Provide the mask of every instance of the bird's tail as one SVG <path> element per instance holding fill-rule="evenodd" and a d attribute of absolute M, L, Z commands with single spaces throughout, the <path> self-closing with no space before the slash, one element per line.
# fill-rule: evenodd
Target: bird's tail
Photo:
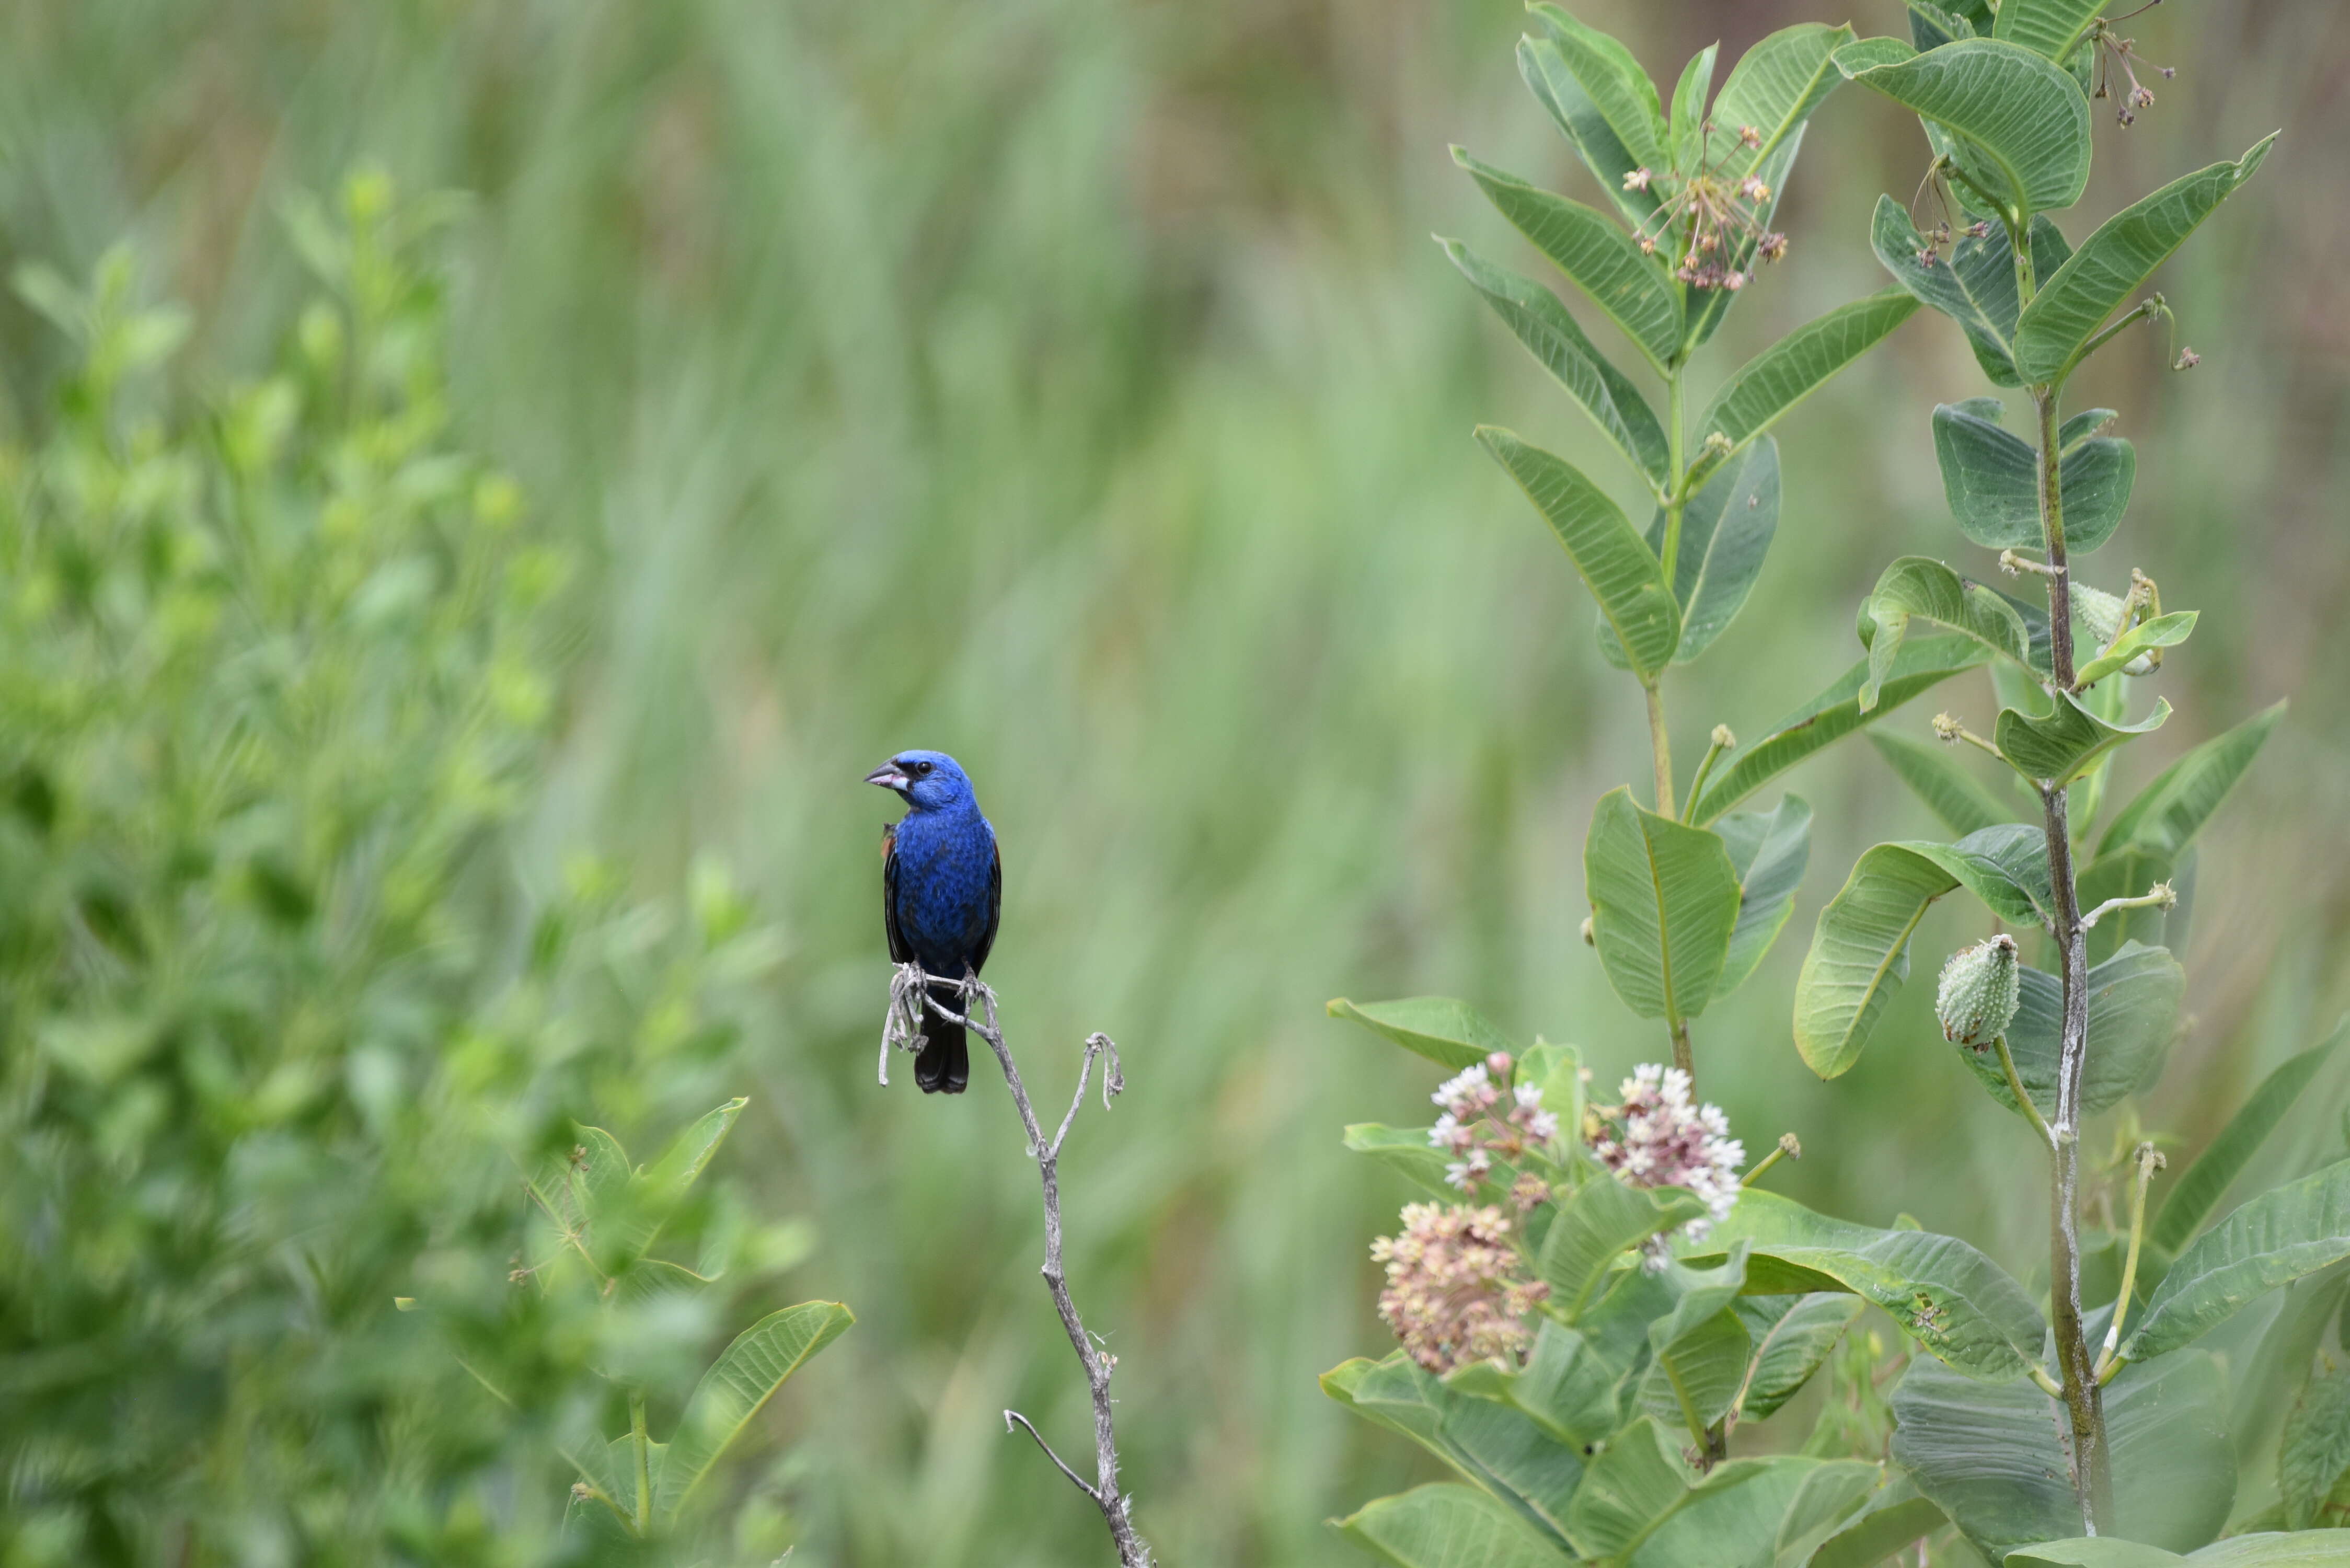
<path fill-rule="evenodd" d="M 969 1060 L 965 1026 L 939 1019 L 933 1014 L 924 1022 L 925 1044 L 916 1058 L 914 1069 L 917 1085 L 923 1093 L 962 1094 L 966 1090 L 969 1075 Z M 960 1006 L 962 999 L 959 987 L 934 988 L 931 994 L 947 1006 Z"/>

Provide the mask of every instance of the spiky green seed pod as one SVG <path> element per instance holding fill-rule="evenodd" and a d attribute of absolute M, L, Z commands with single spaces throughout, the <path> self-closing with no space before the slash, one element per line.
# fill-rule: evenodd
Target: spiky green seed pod
<path fill-rule="evenodd" d="M 2003 933 L 1954 953 L 1941 970 L 1936 1012 L 1947 1039 L 1980 1049 L 2004 1033 L 2018 1010 L 2020 996 L 2020 962 L 2018 947 L 2012 937 Z"/>
<path fill-rule="evenodd" d="M 2092 632 L 2095 641 L 2101 645 L 2110 643 L 2120 634 L 2127 607 L 2124 599 L 2085 584 L 2075 582 L 2071 587 L 2071 604 L 2077 620 Z"/>

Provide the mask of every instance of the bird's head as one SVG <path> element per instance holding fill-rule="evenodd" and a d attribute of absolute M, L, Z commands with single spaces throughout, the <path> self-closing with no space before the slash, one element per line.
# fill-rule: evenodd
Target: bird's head
<path fill-rule="evenodd" d="M 970 782 L 953 758 L 941 752 L 917 750 L 900 753 L 866 776 L 867 783 L 896 791 L 913 810 L 941 810 L 969 803 L 973 798 Z"/>

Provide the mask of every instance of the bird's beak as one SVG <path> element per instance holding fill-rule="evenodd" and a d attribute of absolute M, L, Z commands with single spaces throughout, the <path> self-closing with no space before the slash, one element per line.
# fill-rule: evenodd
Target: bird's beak
<path fill-rule="evenodd" d="M 883 764 L 866 775 L 864 782 L 896 791 L 902 791 L 911 783 L 908 776 L 892 763 Z"/>

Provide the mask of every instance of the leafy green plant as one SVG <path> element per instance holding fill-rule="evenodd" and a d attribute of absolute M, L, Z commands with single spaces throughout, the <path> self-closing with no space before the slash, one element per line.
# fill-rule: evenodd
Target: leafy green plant
<path fill-rule="evenodd" d="M 733 1073 L 741 993 L 774 964 L 778 940 L 712 862 L 679 900 L 630 898 L 591 857 L 542 888 L 520 870 L 515 827 L 543 773 L 567 634 L 557 596 L 569 571 L 511 480 L 457 439 L 442 366 L 442 289 L 428 247 L 453 210 L 361 172 L 330 208 L 295 201 L 288 226 L 317 288 L 267 374 L 196 404 L 161 384 L 190 317 L 141 301 L 131 254 L 110 253 L 86 286 L 36 265 L 16 286 L 78 350 L 36 440 L 0 450 L 0 1553 L 12 1563 L 527 1563 L 564 1558 L 567 1470 L 549 1438 L 604 1417 L 610 1369 L 660 1388 L 706 1358 L 719 1302 L 636 1292 L 605 1300 L 532 1288 L 517 1262 L 546 1251 L 515 1199 L 517 1177 L 569 1150 L 590 1106 L 624 1126 L 679 1124 Z M 763 1223 L 730 1178 L 666 1196 L 662 1233 L 722 1298 L 795 1264 L 814 1242 L 805 1222 Z M 395 1292 L 430 1301 L 441 1334 L 392 1310 Z"/>
<path fill-rule="evenodd" d="M 855 1322 L 842 1303 L 812 1301 L 771 1313 L 740 1333 L 696 1380 L 667 1443 L 650 1437 L 643 1365 L 625 1358 L 597 1369 L 624 1391 L 630 1422 L 628 1434 L 607 1440 L 592 1428 L 561 1432 L 557 1444 L 581 1478 L 572 1488 L 576 1517 L 591 1541 L 631 1545 L 674 1536 L 717 1462 L 792 1374 Z M 686 1265 L 650 1255 L 650 1250 L 682 1206 L 747 1102 L 738 1097 L 699 1118 L 650 1166 L 632 1167 L 619 1143 L 602 1127 L 578 1127 L 577 1145 L 546 1161 L 526 1186 L 536 1214 L 534 1262 L 516 1272 L 542 1293 L 569 1291 L 608 1311 L 621 1302 L 653 1310 L 701 1296 L 719 1282 Z M 504 1403 L 515 1403 L 476 1363 L 467 1368 Z M 601 1336 L 620 1357 L 629 1356 L 626 1329 Z M 402 1297 L 403 1311 L 421 1304 Z"/>
<path fill-rule="evenodd" d="M 2194 841 L 2279 718 L 2273 708 L 2200 747 L 2109 811 L 2116 756 L 2170 711 L 2139 691 L 2195 628 L 2138 570 L 2109 594 L 2079 580 L 2077 562 L 2117 535 L 2137 467 L 2107 410 L 2064 412 L 2068 378 L 2128 326 L 2168 316 L 2160 296 L 2131 296 L 2264 158 L 2273 138 L 2130 204 L 2073 247 L 2055 221 L 2086 189 L 2092 94 L 2121 93 L 2123 123 L 2150 100 L 2108 22 L 2078 0 L 1912 5 L 1912 41 L 1796 26 L 1759 42 L 1708 107 L 1714 51 L 1700 52 L 1666 103 L 1623 47 L 1546 5 L 1519 54 L 1523 75 L 1618 209 L 1614 218 L 1461 160 L 1490 197 L 1617 328 L 1666 386 L 1662 420 L 1546 291 L 1446 241 L 1447 252 L 1655 492 L 1645 534 L 1573 467 L 1500 431 L 1480 434 L 1554 528 L 1602 610 L 1601 646 L 1646 691 L 1654 760 L 1654 809 L 1619 787 L 1598 801 L 1585 849 L 1590 941 L 1619 1000 L 1664 1027 L 1674 1065 L 1645 1067 L 1600 1104 L 1567 1047 L 1517 1047 L 1459 1002 L 1331 1005 L 1451 1071 L 1432 1128 L 1351 1127 L 1347 1139 L 1430 1193 L 1374 1251 L 1388 1272 L 1379 1308 L 1405 1349 L 1327 1374 L 1332 1397 L 1432 1450 L 1463 1479 L 1370 1503 L 1341 1528 L 1389 1562 L 1866 1563 L 1930 1536 L 1995 1561 L 2076 1563 L 2342 1561 L 2350 1533 L 2262 1534 L 2324 1522 L 2350 1461 L 2338 1378 L 2312 1372 L 2350 1259 L 2350 1162 L 2258 1196 L 2207 1226 L 2220 1197 L 2330 1046 L 2287 1064 L 2147 1220 L 2159 1155 L 2144 1140 L 2124 1158 L 2127 1227 L 2084 1241 L 2080 1125 L 2158 1077 L 2176 1029 L 2185 977 L 2169 950 Z M 1795 991 L 1794 1041 L 1822 1077 L 1847 1071 L 1879 1029 L 1925 910 L 1955 892 L 1977 902 L 1991 929 L 1945 966 L 1938 1011 L 1951 1045 L 2051 1155 L 2052 1286 L 2044 1303 L 1963 1239 L 1846 1223 L 1759 1189 L 1720 1112 L 1695 1101 L 1691 1019 L 1749 976 L 1785 920 L 1804 864 L 1810 812 L 1792 795 L 1769 814 L 1731 810 L 1788 767 L 1960 671 L 1987 668 L 2002 705 L 1985 735 L 1942 713 L 1932 743 L 1871 737 L 1956 837 L 1876 846 L 1821 912 Z M 1860 609 L 1861 661 L 1789 719 L 1742 747 L 1723 729 L 1678 793 L 1666 732 L 1664 674 L 1707 646 L 1751 587 L 1777 514 L 1776 417 L 1923 305 L 1957 322 L 1988 379 L 2031 402 L 2021 436 L 1994 396 L 1942 405 L 1930 417 L 1946 495 L 1965 538 L 2043 590 L 2035 603 L 1922 556 L 1894 561 Z M 1733 375 L 1690 427 L 1683 420 L 1683 367 L 1779 240 L 1769 210 L 1820 98 L 1849 79 L 1921 117 L 1937 223 L 1881 199 L 1869 239 L 1895 287 L 1801 327 Z M 1802 1452 L 1732 1454 L 1740 1427 L 1780 1408 L 1825 1366 L 1838 1368 Z M 2285 1406 L 2276 1505 L 2239 1507 L 2246 1402 Z M 1888 1394 L 1849 1326 L 1873 1304 L 1915 1347 Z M 2235 1351 L 2251 1361 L 2241 1397 L 2206 1336 L 2261 1300 L 2285 1303 Z M 2022 786 L 2014 795 L 1961 765 L 1970 749 L 1994 757 Z"/>

